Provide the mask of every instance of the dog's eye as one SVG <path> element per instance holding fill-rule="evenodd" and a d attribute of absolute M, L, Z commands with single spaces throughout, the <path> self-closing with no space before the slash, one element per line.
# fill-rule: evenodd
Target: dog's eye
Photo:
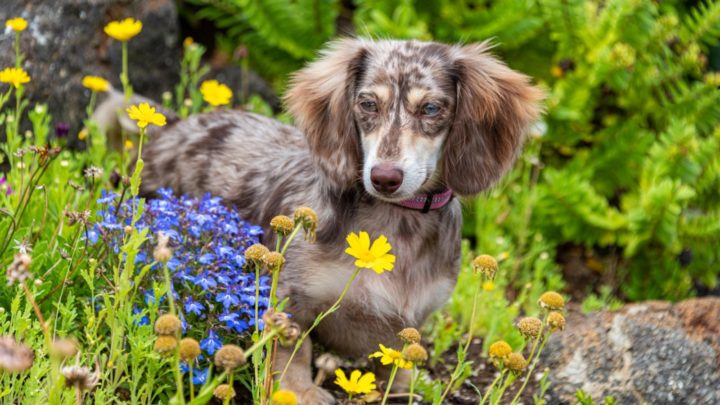
<path fill-rule="evenodd" d="M 366 112 L 371 112 L 373 113 L 378 111 L 377 105 L 376 102 L 367 100 L 369 101 L 363 101 L 360 103 L 360 107 Z"/>
<path fill-rule="evenodd" d="M 428 116 L 433 116 L 439 113 L 440 111 L 440 107 L 438 104 L 432 103 L 425 103 L 422 107 L 421 111 L 423 115 Z"/>

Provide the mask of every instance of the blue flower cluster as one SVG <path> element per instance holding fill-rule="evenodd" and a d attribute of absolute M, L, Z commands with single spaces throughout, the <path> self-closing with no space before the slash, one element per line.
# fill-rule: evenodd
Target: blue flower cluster
<path fill-rule="evenodd" d="M 249 224 L 241 219 L 237 211 L 222 204 L 221 198 L 208 195 L 198 199 L 187 196 L 176 197 L 170 189 L 159 189 L 159 198 L 147 201 L 143 214 L 134 225 L 139 230 L 149 228 L 148 238 L 136 258 L 136 269 L 154 262 L 153 253 L 159 232 L 168 235 L 173 254 L 167 264 L 173 281 L 174 294 L 181 305 L 183 323 L 193 336 L 204 337 L 201 341 L 201 348 L 211 356 L 222 344 L 222 338 L 245 332 L 255 324 L 256 281 L 254 272 L 246 272 L 244 252 L 247 247 L 258 242 L 262 231 L 261 227 Z M 132 225 L 132 214 L 137 205 L 137 201 L 129 200 L 119 203 L 117 193 L 103 191 L 98 203 L 102 206 L 98 213 L 99 221 L 86 235 L 87 239 L 94 244 L 101 240 L 113 249 L 115 253 L 120 253 L 126 227 Z M 259 315 L 265 311 L 269 303 L 270 277 L 261 276 L 259 282 Z M 146 304 L 156 299 L 149 284 L 138 287 L 143 290 Z M 154 263 L 151 277 L 159 281 L 162 275 L 160 264 Z"/>

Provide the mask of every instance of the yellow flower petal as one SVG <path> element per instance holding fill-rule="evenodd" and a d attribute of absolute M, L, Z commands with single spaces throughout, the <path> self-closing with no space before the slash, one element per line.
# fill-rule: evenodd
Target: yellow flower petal
<path fill-rule="evenodd" d="M 122 42 L 125 42 L 139 34 L 143 26 L 141 22 L 132 18 L 128 18 L 121 21 L 113 21 L 107 24 L 104 28 L 105 33 L 112 38 Z"/>
<path fill-rule="evenodd" d="M 30 77 L 24 69 L 20 68 L 6 68 L 0 72 L 0 82 L 9 84 L 17 89 L 23 84 L 30 82 Z"/>
<path fill-rule="evenodd" d="M 24 31 L 27 27 L 28 23 L 25 19 L 20 17 L 18 17 L 7 20 L 5 24 L 6 27 L 11 29 L 16 32 L 20 32 Z"/>
<path fill-rule="evenodd" d="M 348 245 L 345 252 L 356 259 L 355 266 L 361 268 L 366 268 L 371 269 L 379 274 L 385 271 L 392 271 L 395 261 L 395 256 L 388 253 L 392 247 L 385 236 L 381 235 L 371 244 L 370 235 L 363 231 L 358 234 L 350 233 L 346 238 Z"/>
<path fill-rule="evenodd" d="M 107 92 L 110 86 L 109 82 L 103 78 L 98 76 L 85 76 L 82 80 L 82 85 L 92 91 L 97 92 Z"/>
<path fill-rule="evenodd" d="M 226 105 L 231 103 L 233 94 L 229 87 L 224 84 L 220 83 L 216 80 L 205 80 L 200 87 L 200 91 L 205 101 L 212 106 Z"/>
<path fill-rule="evenodd" d="M 128 117 L 137 122 L 138 127 L 143 128 L 147 127 L 147 125 L 152 124 L 158 126 L 162 126 L 166 125 L 166 119 L 164 115 L 156 112 L 155 108 L 150 106 L 148 103 L 142 103 L 137 106 L 133 105 L 127 108 Z"/>

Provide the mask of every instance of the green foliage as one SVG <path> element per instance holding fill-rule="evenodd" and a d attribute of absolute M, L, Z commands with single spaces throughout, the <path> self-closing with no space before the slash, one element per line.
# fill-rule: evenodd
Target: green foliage
<path fill-rule="evenodd" d="M 593 398 L 582 390 L 578 390 L 575 395 L 579 405 L 598 405 L 598 403 L 593 400 Z M 617 405 L 617 401 L 611 396 L 608 396 L 603 399 L 602 405 Z"/>

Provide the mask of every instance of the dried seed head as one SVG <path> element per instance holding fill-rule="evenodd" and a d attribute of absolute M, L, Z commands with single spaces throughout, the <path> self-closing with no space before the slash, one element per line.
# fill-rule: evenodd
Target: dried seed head
<path fill-rule="evenodd" d="M 97 385 L 99 381 L 100 375 L 99 365 L 96 363 L 94 372 L 91 372 L 90 367 L 82 367 L 78 365 L 69 366 L 61 368 L 61 372 L 65 379 L 65 385 L 69 388 L 76 388 L 82 391 L 92 391 Z"/>
<path fill-rule="evenodd" d="M 542 330 L 542 321 L 535 317 L 524 317 L 518 322 L 517 326 L 521 334 L 526 338 L 534 338 L 538 337 Z"/>
<path fill-rule="evenodd" d="M 219 384 L 215 389 L 212 394 L 217 398 L 221 400 L 231 399 L 236 396 L 234 389 L 230 385 L 226 384 Z"/>
<path fill-rule="evenodd" d="M 87 223 L 90 216 L 90 211 L 88 210 L 78 212 L 74 211 L 66 212 L 66 216 L 68 219 L 68 225 L 72 226 L 79 223 L 83 225 Z"/>
<path fill-rule="evenodd" d="M 323 353 L 315 359 L 314 365 L 319 369 L 323 371 L 327 374 L 332 374 L 339 366 L 339 359 L 335 356 L 329 353 Z"/>
<path fill-rule="evenodd" d="M 281 331 L 288 327 L 290 323 L 289 317 L 286 313 L 277 311 L 273 308 L 269 308 L 262 316 L 264 322 L 266 327 L 270 327 L 272 329 L 277 329 Z"/>
<path fill-rule="evenodd" d="M 284 260 L 282 253 L 271 251 L 264 254 L 262 258 L 263 262 L 269 271 L 281 270 Z"/>
<path fill-rule="evenodd" d="M 22 372 L 28 369 L 32 366 L 34 357 L 33 351 L 25 345 L 17 342 L 11 337 L 0 337 L 0 369 L 4 370 L 11 373 L 17 373 Z"/>
<path fill-rule="evenodd" d="M 272 394 L 271 401 L 271 405 L 297 405 L 297 398 L 296 394 L 291 391 L 285 390 L 279 390 Z"/>
<path fill-rule="evenodd" d="M 549 313 L 547 320 L 547 324 L 551 331 L 561 330 L 560 331 L 564 330 L 566 323 L 566 321 L 561 312 L 553 311 Z"/>
<path fill-rule="evenodd" d="M 50 348 L 50 355 L 55 358 L 59 360 L 64 360 L 70 358 L 74 356 L 78 353 L 78 349 L 77 340 L 71 337 L 69 338 L 55 338 Z"/>
<path fill-rule="evenodd" d="M 184 361 L 189 362 L 193 361 L 198 358 L 201 352 L 200 346 L 196 339 L 190 338 L 183 338 L 180 342 L 179 353 L 180 359 Z"/>
<path fill-rule="evenodd" d="M 162 232 L 157 234 L 158 242 L 155 248 L 153 253 L 154 259 L 158 262 L 163 263 L 167 263 L 172 257 L 172 250 L 168 247 L 169 239 L 169 235 Z"/>
<path fill-rule="evenodd" d="M 166 247 L 156 247 L 154 250 L 153 255 L 154 259 L 158 262 L 163 263 L 167 263 L 172 257 L 172 250 Z"/>
<path fill-rule="evenodd" d="M 294 220 L 296 225 L 300 223 L 305 233 L 305 239 L 310 242 L 314 242 L 316 239 L 316 234 L 318 219 L 316 212 L 312 209 L 308 207 L 300 207 L 295 210 L 294 215 Z"/>
<path fill-rule="evenodd" d="M 294 221 L 287 216 L 283 215 L 278 215 L 271 219 L 270 225 L 273 230 L 277 233 L 283 236 L 286 236 L 293 232 L 294 226 Z"/>
<path fill-rule="evenodd" d="M 527 365 L 527 362 L 524 357 L 521 353 L 512 353 L 505 359 L 505 364 L 511 371 L 515 373 L 519 373 L 526 369 Z"/>
<path fill-rule="evenodd" d="M 287 326 L 284 329 L 280 330 L 280 344 L 285 347 L 291 346 L 291 345 L 295 344 L 301 333 L 300 325 L 294 322 L 289 322 Z"/>
<path fill-rule="evenodd" d="M 493 280 L 498 269 L 498 265 L 496 259 L 489 255 L 478 255 L 473 261 L 473 267 L 476 272 L 479 272 L 489 279 Z"/>
<path fill-rule="evenodd" d="M 428 353 L 424 347 L 417 343 L 412 343 L 405 348 L 403 352 L 403 358 L 416 364 L 425 362 L 428 357 Z"/>
<path fill-rule="evenodd" d="M 180 319 L 176 316 L 172 314 L 164 314 L 159 317 L 156 321 L 155 326 L 155 331 L 157 335 L 169 335 L 174 336 L 177 332 L 181 330 L 182 326 Z"/>
<path fill-rule="evenodd" d="M 8 285 L 12 285 L 16 282 L 21 284 L 22 283 L 31 276 L 29 269 L 32 262 L 32 258 L 26 253 L 17 253 L 14 257 L 13 261 L 7 269 L 6 274 Z"/>
<path fill-rule="evenodd" d="M 155 342 L 154 349 L 157 352 L 163 355 L 167 355 L 174 351 L 177 346 L 177 340 L 174 336 L 166 335 L 161 335 L 157 337 Z"/>
<path fill-rule="evenodd" d="M 542 308 L 552 310 L 560 310 L 564 308 L 565 302 L 563 297 L 558 293 L 553 291 L 549 291 L 542 294 L 539 299 L 538 303 Z"/>
<path fill-rule="evenodd" d="M 416 328 L 405 328 L 400 331 L 398 335 L 403 342 L 408 343 L 419 343 L 421 340 L 421 335 Z"/>
<path fill-rule="evenodd" d="M 241 348 L 235 345 L 229 344 L 221 347 L 216 353 L 214 359 L 215 365 L 228 371 L 233 370 L 244 364 L 246 360 L 244 352 Z"/>
<path fill-rule="evenodd" d="M 246 249 L 244 254 L 247 261 L 249 261 L 257 263 L 261 263 L 264 255 L 269 252 L 268 248 L 261 244 L 253 244 Z"/>
<path fill-rule="evenodd" d="M 84 170 L 85 177 L 92 179 L 99 179 L 101 178 L 103 174 L 103 170 L 102 169 L 95 166 L 91 166 Z"/>

